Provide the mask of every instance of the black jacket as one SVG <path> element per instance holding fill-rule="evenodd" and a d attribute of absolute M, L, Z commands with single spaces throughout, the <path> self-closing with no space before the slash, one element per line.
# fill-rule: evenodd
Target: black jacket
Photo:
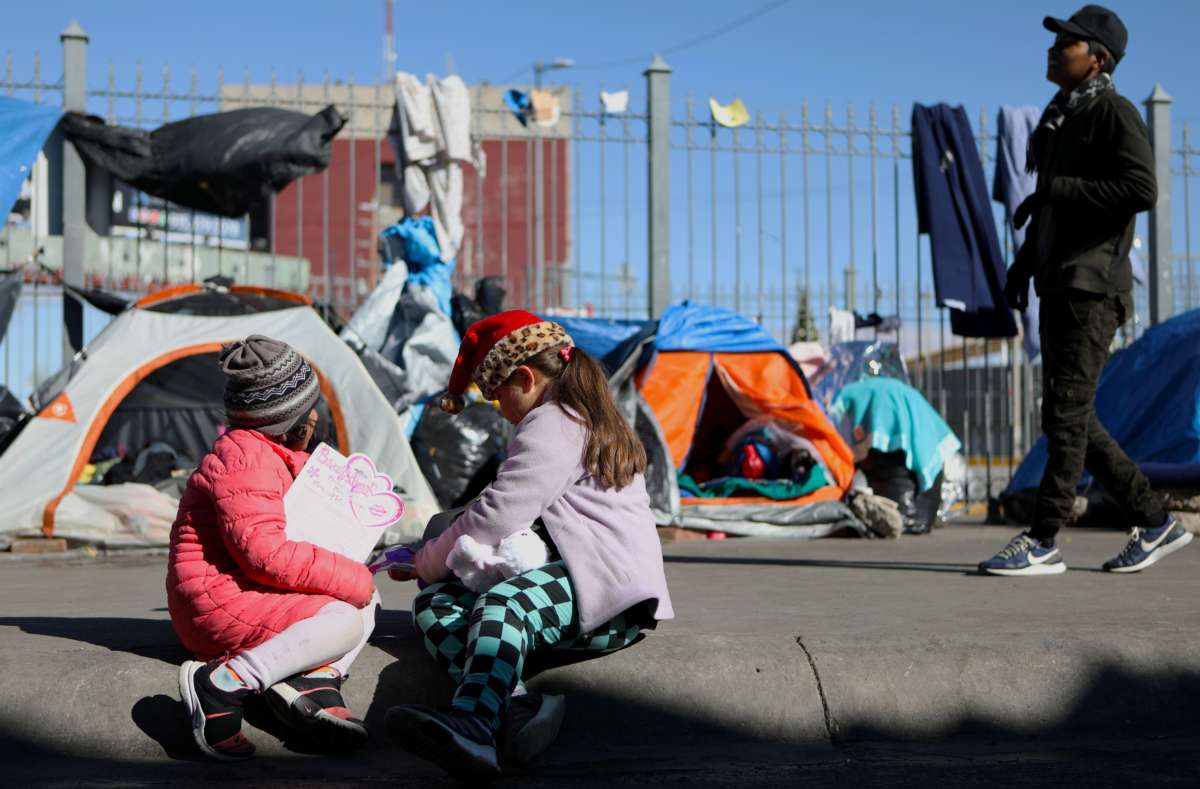
<path fill-rule="evenodd" d="M 1038 191 L 1049 198 L 1034 212 L 1028 233 L 1014 263 L 1014 269 L 1033 274 L 1036 291 L 1042 296 L 1073 288 L 1108 295 L 1129 293 L 1133 283 L 1129 255 L 1133 240 L 1135 214 L 1153 208 L 1157 195 L 1153 156 L 1146 127 L 1132 102 L 1112 90 L 1098 95 L 1069 116 L 1051 138 L 1038 159 Z"/>

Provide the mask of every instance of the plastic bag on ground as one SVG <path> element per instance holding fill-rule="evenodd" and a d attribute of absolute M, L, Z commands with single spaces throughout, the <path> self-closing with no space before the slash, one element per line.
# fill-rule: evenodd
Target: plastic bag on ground
<path fill-rule="evenodd" d="M 941 474 L 930 489 L 918 496 L 916 475 L 905 465 L 904 450 L 885 453 L 871 449 L 866 459 L 859 464 L 859 469 L 864 475 L 874 495 L 885 497 L 896 503 L 902 519 L 905 533 L 916 534 L 929 532 L 937 520 L 941 496 Z"/>
<path fill-rule="evenodd" d="M 436 408 L 427 408 L 412 437 L 412 447 L 421 469 L 443 507 L 458 507 L 472 498 L 494 479 L 503 453 L 513 432 L 512 427 L 491 403 L 469 403 L 459 415 L 450 415 Z"/>

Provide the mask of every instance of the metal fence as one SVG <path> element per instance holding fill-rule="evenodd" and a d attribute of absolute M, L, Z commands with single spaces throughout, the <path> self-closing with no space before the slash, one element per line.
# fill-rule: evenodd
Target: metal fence
<path fill-rule="evenodd" d="M 785 343 L 811 325 L 824 340 L 829 307 L 899 316 L 900 330 L 878 336 L 900 343 L 914 380 L 985 467 L 987 491 L 995 490 L 1037 435 L 1038 374 L 1015 341 L 966 340 L 949 335 L 944 310 L 935 306 L 928 241 L 917 233 L 907 108 L 802 103 L 731 129 L 720 126 L 694 97 L 671 101 L 669 68 L 658 59 L 643 72 L 645 108 L 615 113 L 577 88 L 548 87 L 561 104 L 560 118 L 546 126 L 520 124 L 499 100 L 505 86 L 473 86 L 472 132 L 486 156 L 464 172 L 464 239 L 455 270 L 455 284 L 467 291 L 483 276 L 498 276 L 508 285 L 510 306 L 622 318 L 647 318 L 680 298 L 718 304 L 751 316 Z M 64 204 L 57 221 L 32 204 L 27 219 L 4 228 L 2 266 L 25 266 L 30 283 L 3 349 L 5 385 L 23 395 L 62 361 L 62 304 L 56 274 L 134 293 L 225 272 L 242 281 L 299 288 L 349 314 L 374 285 L 380 271 L 375 239 L 400 213 L 391 149 L 385 140 L 394 102 L 391 85 L 357 85 L 325 75 L 318 83 L 280 78 L 227 80 L 221 67 L 210 80 L 194 67 L 181 76 L 165 67 L 151 81 L 140 66 L 129 76 L 107 67 L 100 81 L 86 79 L 86 37 L 71 28 L 63 34 L 63 80 L 48 82 L 36 57 L 29 77 L 18 76 L 8 55 L 0 88 L 5 94 L 90 111 L 118 124 L 149 127 L 190 115 L 245 106 L 272 105 L 312 112 L 332 103 L 350 117 L 327 171 L 300 179 L 244 221 L 245 241 L 237 249 L 197 241 L 196 217 L 174 232 L 163 218 L 161 235 L 139 225 L 127 239 L 83 231 L 83 205 L 72 205 L 70 149 L 35 168 L 33 181 L 63 179 Z M 1137 314 L 1120 339 L 1127 344 L 1156 318 L 1195 307 L 1200 294 L 1192 236 L 1194 149 L 1186 124 L 1172 135 L 1169 99 L 1158 89 L 1146 105 L 1159 169 L 1160 209 L 1139 220 L 1136 254 L 1148 265 L 1150 282 L 1136 289 Z M 975 132 L 987 177 L 991 181 L 996 143 L 989 110 L 979 110 Z M 84 310 L 84 340 L 99 330 L 105 318 Z M 1005 256 L 1011 260 L 1011 236 L 1002 233 Z"/>

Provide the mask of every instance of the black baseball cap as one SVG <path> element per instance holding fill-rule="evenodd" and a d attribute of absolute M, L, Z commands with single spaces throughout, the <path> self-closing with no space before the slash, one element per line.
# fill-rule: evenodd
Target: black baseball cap
<path fill-rule="evenodd" d="M 1046 16 L 1043 21 L 1044 27 L 1051 32 L 1064 33 L 1082 40 L 1090 40 L 1099 42 L 1111 53 L 1115 61 L 1119 63 L 1125 53 L 1128 40 L 1128 30 L 1114 11 L 1098 5 L 1086 5 L 1080 9 L 1067 20 Z"/>

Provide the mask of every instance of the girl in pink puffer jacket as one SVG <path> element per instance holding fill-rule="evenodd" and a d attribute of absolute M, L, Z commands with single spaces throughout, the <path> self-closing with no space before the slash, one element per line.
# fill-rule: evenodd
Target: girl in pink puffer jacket
<path fill-rule="evenodd" d="M 257 335 L 223 347 L 219 362 L 227 377 L 225 404 L 230 429 L 218 439 L 189 480 L 171 533 L 166 588 L 171 621 L 184 646 L 202 661 L 186 661 L 179 672 L 180 693 L 189 714 L 196 742 L 204 753 L 218 759 L 247 758 L 255 748 L 241 733 L 243 700 L 252 693 L 265 693 L 268 706 L 286 723 L 311 733 L 314 741 L 339 750 L 366 742 L 366 726 L 350 715 L 341 694 L 341 681 L 373 629 L 378 593 L 364 564 L 311 544 L 287 539 L 283 497 L 308 458 L 305 448 L 315 428 L 319 382 L 310 365 L 286 343 Z"/>

